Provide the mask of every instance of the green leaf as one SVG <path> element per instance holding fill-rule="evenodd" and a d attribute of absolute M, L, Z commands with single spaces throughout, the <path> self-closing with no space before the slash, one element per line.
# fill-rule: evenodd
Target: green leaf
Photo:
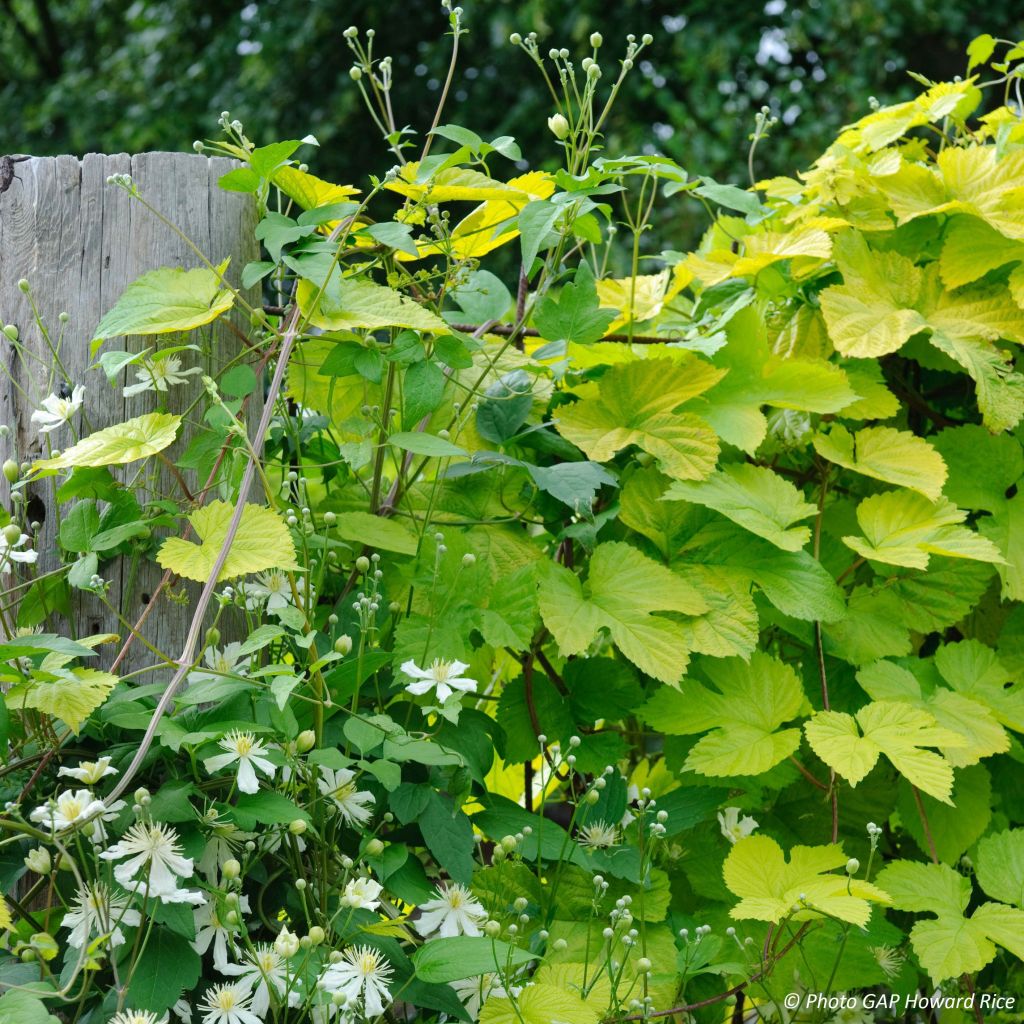
<path fill-rule="evenodd" d="M 208 268 L 186 270 L 179 268 L 159 268 L 143 275 L 127 287 L 113 308 L 102 318 L 93 335 L 95 341 L 125 335 L 149 335 L 187 331 L 212 322 L 233 306 L 234 293 L 223 286 L 221 278 L 227 266 L 226 260 L 215 271 Z"/>
<path fill-rule="evenodd" d="M 364 278 L 341 278 L 336 272 L 329 279 L 323 294 L 318 297 L 320 285 L 308 279 L 299 280 L 297 291 L 297 299 L 300 309 L 313 325 L 330 331 L 361 329 L 376 329 L 397 326 L 439 334 L 448 334 L 448 327 L 442 319 L 423 306 L 399 292 Z"/>
<path fill-rule="evenodd" d="M 593 274 L 587 262 L 583 260 L 579 265 L 572 283 L 565 284 L 556 297 L 549 295 L 544 299 L 535 313 L 534 322 L 543 337 L 551 341 L 563 341 L 586 345 L 599 340 L 616 317 L 616 311 L 600 307 Z"/>
<path fill-rule="evenodd" d="M 275 625 L 263 625 L 256 628 L 242 643 L 238 651 L 239 657 L 252 654 L 279 638 L 286 635 L 286 631 L 282 627 Z"/>
<path fill-rule="evenodd" d="M 749 215 L 757 215 L 761 210 L 761 204 L 756 194 L 733 185 L 719 183 L 706 176 L 700 176 L 701 185 L 693 189 L 694 194 L 704 197 L 721 206 Z"/>
<path fill-rule="evenodd" d="M 1008 263 L 1024 259 L 1024 243 L 1008 238 L 980 218 L 972 216 L 955 216 L 949 220 L 945 230 L 940 260 L 940 275 L 947 288 L 954 289 L 976 281 L 991 271 Z"/>
<path fill-rule="evenodd" d="M 745 529 L 762 537 L 783 550 L 797 552 L 810 539 L 810 527 L 792 525 L 816 513 L 816 506 L 805 501 L 801 492 L 792 484 L 766 467 L 732 463 L 724 467 L 703 482 L 673 481 L 665 495 L 665 500 L 683 500 L 715 510 Z"/>
<path fill-rule="evenodd" d="M 993 515 L 979 521 L 979 532 L 998 549 L 1001 559 L 994 559 L 1002 585 L 1001 592 L 1002 598 L 1017 601 L 1024 600 L 1024 494 L 1019 493 L 1007 500 L 1001 500 L 993 510 Z"/>
<path fill-rule="evenodd" d="M 866 539 L 845 535 L 842 541 L 864 558 L 893 565 L 927 569 L 931 554 L 999 563 L 1004 561 L 996 546 L 989 540 L 962 524 L 968 515 L 943 497 L 933 503 L 919 493 L 901 491 L 880 493 L 863 500 L 857 508 L 857 519 Z"/>
<path fill-rule="evenodd" d="M 995 49 L 996 41 L 991 35 L 984 33 L 973 38 L 967 47 L 968 65 L 968 74 L 975 67 L 988 61 Z"/>
<path fill-rule="evenodd" d="M 501 279 L 489 271 L 480 269 L 469 274 L 463 283 L 449 292 L 450 296 L 460 307 L 467 318 L 472 322 L 482 324 L 492 320 L 501 321 L 512 304 L 512 296 Z"/>
<path fill-rule="evenodd" d="M 408 224 L 391 221 L 372 224 L 365 228 L 365 233 L 377 241 L 391 248 L 408 254 L 418 258 L 419 254 L 415 243 L 412 238 L 412 227 Z"/>
<path fill-rule="evenodd" d="M 995 433 L 1013 429 L 1024 415 L 1024 376 L 1013 370 L 1012 355 L 996 348 L 990 341 L 974 338 L 957 338 L 935 332 L 930 339 L 933 345 L 963 367 L 975 382 L 977 402 L 983 416 L 983 423 L 990 432 Z"/>
<path fill-rule="evenodd" d="M 49 1013 L 45 1005 L 40 999 L 28 992 L 13 989 L 0 994 L 0 1024 L 58 1024 L 58 1018 Z"/>
<path fill-rule="evenodd" d="M 533 400 L 530 378 L 522 371 L 514 371 L 505 375 L 487 389 L 484 400 L 479 404 L 476 420 L 477 430 L 484 439 L 498 445 L 503 445 L 517 434 L 531 412 Z"/>
<path fill-rule="evenodd" d="M 817 433 L 813 439 L 814 449 L 824 458 L 847 469 L 884 482 L 914 489 L 934 501 L 940 497 L 948 473 L 941 455 L 926 441 L 908 432 L 885 427 L 866 428 L 852 434 L 840 424 L 834 424 L 829 433 Z"/>
<path fill-rule="evenodd" d="M 623 654 L 643 671 L 667 683 L 676 684 L 689 661 L 680 624 L 658 613 L 672 611 L 694 616 L 708 609 L 705 601 L 686 581 L 625 543 L 609 542 L 595 547 L 585 584 L 567 568 L 547 563 L 541 575 L 539 597 L 541 616 L 565 657 L 585 652 L 601 629 L 607 629 Z"/>
<path fill-rule="evenodd" d="M 718 458 L 718 439 L 712 429 L 699 417 L 692 413 L 675 411 L 683 403 L 707 390 L 719 380 L 723 372 L 703 362 L 680 364 L 668 359 L 645 359 L 612 367 L 601 379 L 598 395 L 558 409 L 555 425 L 561 435 L 580 447 L 596 462 L 607 462 L 628 445 L 635 445 L 654 456 L 668 475 L 683 480 L 703 479 L 711 472 Z"/>
<path fill-rule="evenodd" d="M 126 995 L 126 1004 L 135 1009 L 150 1011 L 158 1015 L 163 1014 L 179 999 L 183 992 L 193 992 L 201 974 L 201 958 L 193 949 L 189 940 L 166 927 L 157 927 L 152 930 L 142 954 L 135 964 Z M 130 956 L 127 956 L 122 971 L 129 967 Z"/>
<path fill-rule="evenodd" d="M 423 432 L 410 431 L 392 433 L 388 438 L 388 443 L 415 454 L 431 457 L 444 458 L 459 456 L 468 456 L 468 452 L 464 449 L 441 437 Z"/>
<path fill-rule="evenodd" d="M 58 457 L 35 461 L 33 472 L 75 467 L 97 467 L 130 463 L 162 451 L 174 442 L 181 420 L 180 416 L 163 413 L 150 413 L 93 433 L 61 453 Z"/>
<path fill-rule="evenodd" d="M 1024 476 L 1024 453 L 1019 442 L 1010 435 L 994 436 L 981 425 L 970 424 L 947 429 L 929 439 L 934 448 L 940 453 L 948 467 L 949 477 L 944 490 L 946 497 L 960 507 L 996 512 L 1002 509 L 1006 501 L 1006 492 Z"/>
<path fill-rule="evenodd" d="M 791 849 L 788 864 L 781 846 L 768 836 L 757 835 L 744 838 L 735 843 L 726 859 L 723 870 L 726 886 L 742 900 L 729 912 L 733 918 L 778 922 L 790 915 L 797 921 L 817 917 L 819 912 L 864 928 L 871 914 L 871 902 L 890 903 L 890 898 L 883 888 L 852 877 L 845 872 L 833 874 L 834 869 L 845 866 L 847 859 L 842 847 L 836 844 L 816 847 L 796 846 Z"/>
<path fill-rule="evenodd" d="M 617 480 L 598 463 L 591 461 L 556 463 L 547 468 L 528 464 L 523 465 L 536 485 L 542 490 L 563 503 L 577 513 L 590 509 L 600 488 L 606 486 L 615 486 Z"/>
<path fill-rule="evenodd" d="M 914 794 L 913 787 L 904 779 L 900 781 L 897 809 L 905 829 L 914 840 L 920 850 L 930 852 L 929 837 L 925 833 L 917 803 L 920 798 L 928 822 L 931 841 L 940 860 L 955 864 L 974 844 L 988 828 L 992 817 L 992 790 L 989 772 L 983 765 L 975 764 L 955 771 L 951 805 L 936 800 L 924 793 Z"/>
<path fill-rule="evenodd" d="M 978 883 L 988 896 L 1007 904 L 1019 907 L 1024 906 L 1024 829 L 1018 828 L 989 835 L 978 844 L 975 866 Z"/>
<path fill-rule="evenodd" d="M 933 567 L 929 572 L 912 572 L 905 575 L 897 575 L 875 583 L 875 593 L 886 598 L 885 605 L 906 628 L 922 634 L 944 629 L 962 620 L 978 603 L 985 591 L 993 573 L 993 567 L 988 564 L 964 560 L 938 559 L 939 568 Z"/>
<path fill-rule="evenodd" d="M 1024 687 L 1002 663 L 995 651 L 975 639 L 942 645 L 935 653 L 935 665 L 944 679 L 956 692 L 989 708 L 997 720 L 1007 727 L 1019 732 L 1024 732 Z"/>
<path fill-rule="evenodd" d="M 781 551 L 769 542 L 752 536 L 732 523 L 722 520 L 709 524 L 695 534 L 682 548 L 679 557 L 687 563 L 696 562 L 706 565 L 722 565 L 739 572 L 753 581 L 764 593 L 766 598 L 784 614 L 807 621 L 835 622 L 846 617 L 846 602 L 842 591 L 819 561 L 806 551 Z M 663 509 L 684 507 L 675 503 L 659 502 Z M 628 522 L 625 507 L 621 516 Z"/>
<path fill-rule="evenodd" d="M 523 268 L 529 276 L 533 263 L 564 207 L 559 206 L 547 200 L 535 200 L 526 204 L 519 213 L 518 224 L 520 235 Z"/>
<path fill-rule="evenodd" d="M 692 564 L 684 574 L 706 601 L 709 610 L 682 623 L 684 639 L 687 646 L 693 652 L 722 658 L 738 655 L 746 660 L 757 645 L 759 630 L 759 619 L 749 583 L 749 577 L 741 570 Z"/>
<path fill-rule="evenodd" d="M 474 865 L 473 854 L 474 848 L 473 829 L 469 819 L 461 809 L 455 808 L 451 798 L 431 790 L 428 801 L 416 820 L 427 847 L 447 874 L 457 882 L 468 885 L 472 879 Z"/>
<path fill-rule="evenodd" d="M 536 959 L 538 955 L 499 940 L 482 937 L 456 936 L 447 938 L 437 938 L 421 946 L 411 957 L 418 977 L 425 982 L 444 984 L 463 979 L 515 968 Z"/>
<path fill-rule="evenodd" d="M 405 426 L 413 427 L 424 417 L 434 412 L 441 403 L 447 381 L 444 371 L 434 362 L 422 361 L 414 363 L 407 368 L 403 382 L 403 416 L 402 421 Z"/>
<path fill-rule="evenodd" d="M 902 860 L 889 863 L 879 874 L 877 883 L 890 893 L 894 907 L 901 910 L 934 913 L 936 918 L 916 922 L 910 933 L 911 942 L 916 956 L 935 984 L 983 969 L 996 955 L 995 943 L 1003 946 L 1019 958 L 1024 957 L 1024 911 L 994 903 L 984 903 L 969 919 L 964 913 L 971 898 L 971 882 L 946 864 L 926 864 Z"/>
<path fill-rule="evenodd" d="M 880 754 L 884 754 L 897 770 L 914 786 L 944 803 L 950 804 L 953 781 L 953 771 L 948 761 L 938 753 L 922 748 L 963 746 L 967 743 L 960 735 L 938 726 L 930 712 L 906 704 L 889 701 L 875 701 L 860 709 L 855 716 L 842 712 L 820 711 L 804 725 L 808 741 L 819 758 L 855 787 L 874 766 Z"/>
<path fill-rule="evenodd" d="M 289 571 L 300 569 L 290 531 L 280 515 L 265 506 L 247 504 L 243 510 L 239 527 L 217 580 L 224 580 L 273 568 Z M 189 522 L 199 540 L 198 544 L 182 538 L 167 538 L 157 554 L 158 564 L 180 576 L 200 582 L 208 580 L 226 538 L 235 507 L 227 502 L 214 500 L 189 515 Z"/>
<path fill-rule="evenodd" d="M 691 749 L 684 764 L 684 769 L 710 776 L 755 775 L 766 771 L 794 753 L 800 745 L 800 728 L 779 728 L 800 713 L 806 702 L 798 676 L 791 667 L 763 652 L 756 651 L 748 663 L 740 658 L 702 660 L 700 667 L 717 689 L 712 690 L 691 677 L 686 678 L 678 692 L 660 689 L 640 712 L 653 728 L 671 735 L 687 735 L 706 733 Z"/>
<path fill-rule="evenodd" d="M 301 819 L 308 824 L 311 820 L 306 811 L 279 793 L 269 790 L 261 790 L 254 794 L 239 794 L 230 810 L 231 814 L 239 828 L 244 831 L 254 831 L 261 826 L 272 824 L 287 824 L 294 820 Z"/>
<path fill-rule="evenodd" d="M 8 660 L 42 654 L 57 653 L 69 658 L 82 657 L 95 657 L 95 651 L 84 645 L 61 635 L 46 633 L 29 633 L 0 643 L 0 660 Z"/>
<path fill-rule="evenodd" d="M 334 530 L 341 539 L 354 542 L 375 549 L 409 555 L 415 554 L 418 546 L 417 537 L 398 521 L 364 512 L 355 511 L 338 513 Z"/>

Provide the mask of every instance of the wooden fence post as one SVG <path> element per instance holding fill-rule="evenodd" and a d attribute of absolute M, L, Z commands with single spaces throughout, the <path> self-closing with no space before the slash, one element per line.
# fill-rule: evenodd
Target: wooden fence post
<path fill-rule="evenodd" d="M 217 179 L 234 165 L 229 160 L 177 152 L 47 157 L 1 162 L 7 173 L 0 175 L 0 322 L 17 326 L 25 358 L 19 358 L 14 345 L 0 335 L 0 420 L 11 432 L 0 444 L 0 457 L 28 463 L 43 451 L 37 425 L 30 421 L 35 406 L 48 393 L 52 352 L 34 322 L 27 296 L 18 288 L 18 279 L 27 279 L 43 321 L 55 341 L 61 330 L 60 313 L 68 313 L 60 355 L 71 384 L 85 385 L 85 410 L 93 431 L 154 410 L 162 402 L 170 412 L 183 413 L 203 390 L 199 374 L 159 396 L 150 391 L 124 399 L 122 385 L 135 382 L 133 366 L 111 387 L 101 369 L 89 370 L 91 333 L 128 284 L 147 271 L 160 267 L 194 268 L 202 263 L 180 237 L 120 188 L 105 184 L 111 174 L 130 174 L 145 200 L 176 226 L 215 263 L 231 256 L 229 279 L 237 285 L 244 264 L 259 257 L 253 231 L 256 216 L 252 197 L 219 190 Z M 108 600 L 132 623 L 138 619 L 163 574 L 156 564 L 124 558 L 102 566 L 99 573 L 111 582 Z M 32 545 L 39 553 L 36 576 L 56 567 L 59 521 L 72 505 L 56 503 L 54 479 L 41 479 L 27 485 L 25 521 L 39 523 Z M 163 599 L 148 618 L 143 634 L 157 649 L 177 657 L 190 621 L 190 599 L 199 589 L 179 583 L 175 600 Z M 240 311 L 186 338 L 201 343 L 208 354 L 183 352 L 183 366 L 202 366 L 204 373 L 215 372 L 240 351 L 246 316 Z M 75 591 L 69 625 L 75 636 L 106 632 L 127 636 L 126 627 L 93 595 Z M 116 339 L 107 346 L 133 351 L 182 343 L 178 335 Z M 156 662 L 144 644 L 136 641 L 118 672 L 123 674 Z M 66 425 L 52 435 L 54 448 L 67 448 L 74 440 Z M 182 454 L 192 433 L 187 429 L 167 454 L 172 461 Z M 97 667 L 108 667 L 119 645 L 104 646 Z M 0 476 L 0 501 L 11 508 L 8 482 Z M 160 486 L 171 494 L 179 491 L 164 469 Z M 167 674 L 156 672 L 140 677 L 140 682 L 156 682 Z M 115 467 L 117 479 L 126 480 L 134 468 Z M 258 401 L 247 412 L 259 415 Z"/>

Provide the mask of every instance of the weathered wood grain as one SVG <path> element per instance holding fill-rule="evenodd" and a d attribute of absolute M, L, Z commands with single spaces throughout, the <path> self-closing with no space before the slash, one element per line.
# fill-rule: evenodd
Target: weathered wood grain
<path fill-rule="evenodd" d="M 198 374 L 161 397 L 150 391 L 125 399 L 120 388 L 136 381 L 131 367 L 112 388 L 99 368 L 89 370 L 91 332 L 130 282 L 149 270 L 165 266 L 191 268 L 202 264 L 186 243 L 144 207 L 105 181 L 111 174 L 130 173 L 146 200 L 179 228 L 215 263 L 231 256 L 230 279 L 237 284 L 244 264 L 259 256 L 253 233 L 255 211 L 250 197 L 220 191 L 216 181 L 233 163 L 191 154 L 149 153 L 35 158 L 12 163 L 13 177 L 0 196 L 0 323 L 17 325 L 25 357 L 0 336 L 0 420 L 12 433 L 0 446 L 0 457 L 29 462 L 44 450 L 30 417 L 40 398 L 63 385 L 85 384 L 85 421 L 75 423 L 83 434 L 159 408 L 183 414 L 203 388 Z M 142 612 L 163 573 L 150 561 L 120 559 L 101 565 L 100 574 L 111 581 L 110 600 L 133 623 Z M 28 484 L 29 518 L 40 523 L 33 544 L 40 553 L 37 575 L 56 567 L 59 520 L 71 505 L 57 506 L 54 478 Z M 172 600 L 162 600 L 149 617 L 142 635 L 157 649 L 176 656 L 186 635 L 192 586 L 178 585 Z M 219 323 L 188 336 L 186 341 L 201 344 L 205 353 L 183 353 L 185 365 L 201 365 L 206 373 L 214 373 L 240 351 L 240 338 L 227 324 Z M 70 628 L 76 636 L 104 632 L 127 634 L 124 625 L 93 596 L 77 594 Z M 166 335 L 155 338 L 113 339 L 106 347 L 140 351 L 145 347 L 182 344 L 182 336 Z M 166 470 L 150 469 L 148 494 L 176 494 L 179 490 Z M 119 671 L 125 674 L 155 663 L 154 656 L 138 641 Z M 26 277 L 52 343 L 35 327 L 28 300 L 16 284 Z M 54 447 L 67 448 L 75 439 L 66 427 L 51 435 Z M 136 480 L 142 463 L 115 470 L 120 480 Z M 167 454 L 173 459 L 182 453 L 193 431 L 189 429 Z M 9 485 L 0 477 L 0 500 L 9 508 Z M 59 313 L 69 314 L 58 349 Z M 115 644 L 107 647 L 100 664 L 109 664 Z M 237 313 L 234 323 L 247 328 L 244 314 Z M 142 680 L 157 681 L 165 673 L 153 673 Z M 185 473 L 190 486 L 195 486 L 194 474 Z M 248 413 L 259 415 L 258 403 Z"/>

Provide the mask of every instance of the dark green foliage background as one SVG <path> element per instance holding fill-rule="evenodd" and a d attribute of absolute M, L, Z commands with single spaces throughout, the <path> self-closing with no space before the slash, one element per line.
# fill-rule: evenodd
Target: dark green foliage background
<path fill-rule="evenodd" d="M 471 124 L 483 134 L 512 134 L 526 153 L 558 155 L 546 138 L 550 99 L 524 55 L 507 44 L 509 32 L 537 31 L 544 48 L 566 45 L 582 58 L 592 30 L 604 33 L 606 66 L 621 54 L 625 33 L 656 35 L 639 73 L 630 76 L 608 126 L 608 145 L 617 154 L 660 149 L 692 171 L 725 180 L 740 180 L 754 112 L 766 102 L 784 121 L 758 155 L 759 174 L 791 174 L 810 163 L 839 126 L 863 114 L 868 95 L 887 103 L 917 94 L 906 69 L 943 81 L 963 71 L 963 47 L 978 31 L 1016 38 L 1024 33 L 1020 4 L 995 0 L 982 8 L 968 0 L 850 0 L 653 2 L 649 0 L 466 0 L 467 51 L 446 120 Z M 350 55 L 341 34 L 348 24 L 377 29 L 377 54 L 395 57 L 395 114 L 399 124 L 429 125 L 448 58 L 441 7 L 432 0 L 260 0 L 251 4 L 181 0 L 0 0 L 0 151 L 46 154 L 187 149 L 194 139 L 212 136 L 222 108 L 243 120 L 252 138 L 278 138 L 315 131 L 323 146 L 314 170 L 333 181 L 364 181 L 368 170 L 381 168 L 382 147 L 360 108 L 358 93 L 349 79 Z M 695 218 L 686 235 L 698 230 L 695 206 L 682 215 Z"/>

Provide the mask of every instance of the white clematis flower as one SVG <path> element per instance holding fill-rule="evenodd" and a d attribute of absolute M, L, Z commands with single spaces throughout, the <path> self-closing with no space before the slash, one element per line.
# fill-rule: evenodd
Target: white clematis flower
<path fill-rule="evenodd" d="M 346 822 L 355 827 L 361 826 L 371 819 L 374 802 L 374 796 L 369 791 L 359 791 L 354 781 L 355 773 L 349 769 L 333 770 L 321 765 L 317 784 L 321 793 L 331 799 Z"/>
<path fill-rule="evenodd" d="M 481 936 L 480 924 L 486 920 L 488 914 L 483 907 L 472 895 L 469 889 L 461 884 L 450 882 L 436 887 L 436 898 L 421 905 L 422 915 L 414 925 L 421 936 L 426 936 L 435 932 L 441 937 L 453 937 L 458 935 Z"/>
<path fill-rule="evenodd" d="M 362 877 L 348 881 L 340 901 L 350 907 L 359 909 L 376 910 L 380 904 L 379 896 L 382 891 L 382 885 L 369 878 Z"/>
<path fill-rule="evenodd" d="M 267 1014 L 270 1004 L 270 987 L 272 985 L 278 997 L 282 997 L 288 988 L 287 963 L 271 944 L 258 944 L 252 952 L 247 952 L 242 964 L 229 964 L 222 968 L 222 973 L 237 978 L 236 984 L 239 989 L 251 994 L 251 1011 L 262 1018 Z"/>
<path fill-rule="evenodd" d="M 58 776 L 69 777 L 73 778 L 88 785 L 95 785 L 106 776 L 118 774 L 118 770 L 111 766 L 111 757 L 105 756 L 95 761 L 83 761 L 76 767 L 62 766 L 58 771 Z"/>
<path fill-rule="evenodd" d="M 149 825 L 137 823 L 131 826 L 120 840 L 99 856 L 103 859 L 112 860 L 128 859 L 114 868 L 114 877 L 127 890 L 160 899 L 164 903 L 192 903 L 197 905 L 206 902 L 201 893 L 179 888 L 179 879 L 192 877 L 194 868 L 192 859 L 183 857 L 178 835 L 173 828 L 157 823 Z M 141 872 L 143 877 L 135 877 Z"/>
<path fill-rule="evenodd" d="M 30 820 L 45 824 L 52 832 L 61 832 L 67 829 L 84 826 L 87 835 L 94 841 L 101 842 L 107 837 L 102 822 L 113 820 L 124 806 L 124 801 L 118 801 L 108 806 L 88 789 L 81 789 L 76 791 L 68 790 L 61 793 L 51 803 L 35 808 L 30 815 Z"/>
<path fill-rule="evenodd" d="M 457 660 L 450 661 L 435 659 L 428 669 L 419 668 L 411 659 L 402 664 L 401 672 L 415 681 L 406 684 L 407 691 L 415 695 L 423 695 L 435 688 L 438 702 L 444 703 L 455 692 L 476 692 L 477 681 L 460 675 L 468 668 L 467 664 Z"/>
<path fill-rule="evenodd" d="M 201 373 L 201 368 L 195 367 L 182 371 L 180 358 L 172 354 L 144 359 L 141 368 L 134 373 L 139 382 L 124 388 L 123 395 L 129 397 L 148 391 L 167 392 L 170 386 L 187 383 L 188 377 Z"/>
<path fill-rule="evenodd" d="M 321 977 L 318 986 L 329 993 L 344 992 L 349 1004 L 361 998 L 364 1018 L 372 1019 L 382 1014 L 391 999 L 389 985 L 392 978 L 393 968 L 380 951 L 368 945 L 348 948 L 337 963 L 329 965 Z"/>
<path fill-rule="evenodd" d="M 741 810 L 733 806 L 725 808 L 724 812 L 719 812 L 717 816 L 722 834 L 733 844 L 753 833 L 758 828 L 758 822 L 750 816 L 740 817 Z"/>
<path fill-rule="evenodd" d="M 85 386 L 79 385 L 74 388 L 70 397 L 63 397 L 57 394 L 51 394 L 42 401 L 41 408 L 32 413 L 31 422 L 39 426 L 39 433 L 49 433 L 68 423 L 81 408 L 84 402 Z"/>
<path fill-rule="evenodd" d="M 237 780 L 238 790 L 249 795 L 259 791 L 259 781 L 256 773 L 257 769 L 272 779 L 277 767 L 265 757 L 268 750 L 253 733 L 235 729 L 219 740 L 219 746 L 226 752 L 204 760 L 204 767 L 212 774 L 218 772 L 233 762 L 238 761 Z"/>
<path fill-rule="evenodd" d="M 263 1019 L 251 1010 L 248 996 L 242 986 L 231 984 L 220 984 L 207 989 L 199 1006 L 202 1016 L 203 1024 L 264 1024 Z"/>
<path fill-rule="evenodd" d="M 38 552 L 30 548 L 21 550 L 25 544 L 31 542 L 31 537 L 23 532 L 13 543 L 9 541 L 4 531 L 0 531 L 0 566 L 7 560 L 28 564 L 34 564 L 38 558 Z"/>
<path fill-rule="evenodd" d="M 121 945 L 126 941 L 119 925 L 136 928 L 142 923 L 139 911 L 128 908 L 128 897 L 118 893 L 112 893 L 103 882 L 95 882 L 78 890 L 72 910 L 65 914 L 61 926 L 71 929 L 67 944 L 76 949 L 83 949 L 94 937 L 107 936 L 111 947 Z"/>

